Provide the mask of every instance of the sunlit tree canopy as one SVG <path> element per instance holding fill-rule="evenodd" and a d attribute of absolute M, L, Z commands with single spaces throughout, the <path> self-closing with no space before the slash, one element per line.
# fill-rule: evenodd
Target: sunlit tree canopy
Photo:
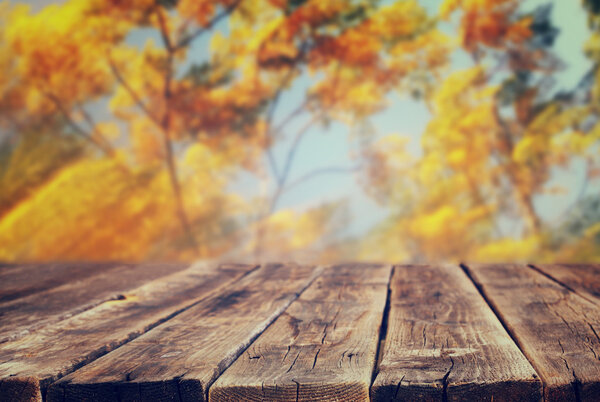
<path fill-rule="evenodd" d="M 442 261 L 588 261 L 600 259 L 600 218 L 598 197 L 600 170 L 600 1 L 594 0 L 555 2 L 548 0 L 131 0 L 71 0 L 48 2 L 0 2 L 0 260 L 190 260 L 200 258 L 248 259 Z"/>

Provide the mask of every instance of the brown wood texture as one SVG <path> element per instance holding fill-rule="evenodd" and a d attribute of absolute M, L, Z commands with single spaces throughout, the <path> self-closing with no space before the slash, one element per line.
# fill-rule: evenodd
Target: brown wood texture
<path fill-rule="evenodd" d="M 475 287 L 459 266 L 395 266 L 391 284 L 390 306 L 387 334 L 383 346 L 377 374 L 372 390 L 372 400 L 377 401 L 397 400 L 402 401 L 420 400 L 431 401 L 538 401 L 542 394 L 542 386 L 532 367 L 511 339 Z"/>
<path fill-rule="evenodd" d="M 70 281 L 80 280 L 98 273 L 98 271 L 104 271 L 123 264 L 113 263 L 80 263 L 68 262 L 62 263 L 46 263 L 8 264 L 0 267 L 0 303 L 8 302 L 23 297 L 59 286 Z"/>
<path fill-rule="evenodd" d="M 330 268 L 301 295 L 272 326 L 267 329 L 213 385 L 209 391 L 211 401 L 297 401 L 312 400 L 367 401 L 379 338 L 379 331 L 383 316 L 391 267 L 380 265 L 362 265 L 350 264 Z"/>
<path fill-rule="evenodd" d="M 48 401 L 96 400 L 101 401 L 159 400 L 204 400 L 207 388 L 244 350 L 255 338 L 283 312 L 314 279 L 317 271 L 314 267 L 293 265 L 267 264 L 219 294 L 205 300 L 162 325 L 66 377 L 51 386 L 48 393 Z"/>
<path fill-rule="evenodd" d="M 0 345 L 0 400 L 11 399 L 7 396 L 21 385 L 35 383 L 39 394 L 43 393 L 48 385 L 54 381 L 154 327 L 178 312 L 227 286 L 230 282 L 240 278 L 254 267 L 245 265 L 228 265 L 217 267 L 211 265 L 197 264 L 185 270 L 158 279 L 126 292 L 121 300 L 108 301 L 86 311 L 17 339 Z M 142 275 L 145 271 L 135 270 L 136 275 Z"/>
<path fill-rule="evenodd" d="M 21 377 L 19 378 L 9 378 L 3 379 L 0 383 L 0 401 L 13 402 L 42 402 L 42 396 L 40 392 L 38 379 L 34 377 Z"/>
<path fill-rule="evenodd" d="M 35 273 L 35 267 L 23 267 L 27 273 L 11 274 L 10 269 L 6 274 L 6 281 L 14 284 L 6 293 L 8 300 L 0 304 L 0 315 L 2 322 L 0 329 L 0 343 L 26 335 L 46 325 L 58 322 L 109 300 L 117 299 L 120 293 L 152 280 L 168 275 L 186 268 L 186 264 L 171 264 L 86 264 L 82 265 L 68 264 L 64 267 L 53 265 L 42 265 L 39 273 Z M 32 285 L 25 285 L 27 278 Z M 87 271 L 81 267 L 89 268 L 92 272 Z M 15 297 L 20 293 L 24 297 Z"/>
<path fill-rule="evenodd" d="M 490 304 L 494 309 L 532 364 L 544 382 L 544 396 L 547 401 L 598 401 L 600 396 L 600 310 L 597 305 L 593 304 L 566 288 L 528 267 L 516 265 L 468 265 L 468 271 Z"/>
<path fill-rule="evenodd" d="M 537 270 L 563 285 L 593 303 L 600 305 L 600 264 L 546 264 L 540 265 L 536 264 L 531 267 Z"/>

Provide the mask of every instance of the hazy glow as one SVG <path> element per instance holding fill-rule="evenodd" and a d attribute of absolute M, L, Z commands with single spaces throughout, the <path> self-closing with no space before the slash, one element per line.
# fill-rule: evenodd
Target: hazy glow
<path fill-rule="evenodd" d="M 378 259 L 402 261 L 473 260 L 597 260 L 600 255 L 599 172 L 598 84 L 593 66 L 600 61 L 600 33 L 590 28 L 597 17 L 591 1 L 575 2 L 496 0 L 383 1 L 351 0 L 222 0 L 136 1 L 73 0 L 0 3 L 0 260 L 122 259 L 126 260 L 218 258 L 237 259 L 291 259 L 315 261 Z"/>

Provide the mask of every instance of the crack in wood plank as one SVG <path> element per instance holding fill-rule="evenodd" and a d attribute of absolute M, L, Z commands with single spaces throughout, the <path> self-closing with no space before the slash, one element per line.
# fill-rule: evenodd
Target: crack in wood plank
<path fill-rule="evenodd" d="M 137 296 L 131 299 L 127 298 L 116 303 L 103 303 L 85 312 L 74 316 L 22 338 L 0 345 L 0 384 L 11 377 L 22 378 L 25 382 L 29 376 L 35 376 L 40 394 L 44 396 L 49 385 L 64 376 L 81 368 L 113 350 L 119 348 L 192 307 L 212 292 L 232 281 L 257 268 L 256 266 L 223 266 L 223 269 L 201 263 L 146 284 L 127 292 Z"/>
<path fill-rule="evenodd" d="M 255 339 L 279 317 L 288 307 L 318 276 L 320 270 L 313 267 L 291 265 L 269 264 L 246 276 L 224 292 L 204 299 L 192 308 L 164 325 L 139 337 L 135 340 L 53 384 L 50 390 L 64 388 L 71 398 L 88 385 L 107 390 L 110 385 L 119 383 L 119 374 L 130 369 L 135 369 L 135 383 L 141 387 L 136 396 L 143 398 L 144 393 L 154 389 L 156 398 L 167 398 L 170 391 L 166 383 L 176 381 L 183 400 L 192 399 L 205 400 L 211 384 L 239 357 L 244 354 L 250 358 L 241 360 L 256 361 L 263 360 L 261 349 L 249 349 Z M 164 360 L 161 356 L 171 356 L 175 350 L 190 350 L 185 354 Z M 117 386 L 117 393 L 126 392 L 125 388 L 121 389 Z M 227 338 L 222 337 L 223 330 L 228 332 Z M 199 338 L 193 334 L 203 334 Z"/>
<path fill-rule="evenodd" d="M 467 400 L 471 401 L 482 400 L 506 401 L 519 400 L 538 400 L 542 394 L 541 383 L 535 376 L 534 370 L 504 329 L 484 299 L 465 273 L 457 266 L 440 265 L 396 266 L 391 284 L 391 295 L 388 333 L 380 363 L 380 368 L 372 387 L 371 394 L 372 401 L 409 400 L 443 400 L 450 401 Z"/>
<path fill-rule="evenodd" d="M 575 282 L 561 266 L 553 266 L 553 270 L 574 283 L 572 286 L 532 267 L 508 265 L 469 265 L 466 269 L 509 333 L 535 368 L 544 383 L 544 399 L 549 400 L 594 400 L 600 392 L 600 366 L 597 362 L 600 343 L 591 324 L 600 323 L 600 315 L 596 304 L 575 290 L 576 286 L 583 288 L 581 283 Z"/>

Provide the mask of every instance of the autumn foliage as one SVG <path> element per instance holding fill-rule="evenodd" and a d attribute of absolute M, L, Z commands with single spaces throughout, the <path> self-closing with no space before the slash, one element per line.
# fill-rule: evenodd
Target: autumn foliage
<path fill-rule="evenodd" d="M 315 0 L 70 0 L 37 10 L 24 5 L 5 2 L 0 7 L 0 260 L 152 260 L 210 258 L 250 259 L 285 258 L 305 260 L 376 259 L 400 261 L 477 260 L 589 261 L 600 258 L 600 218 L 597 197 L 582 193 L 567 212 L 550 220 L 541 216 L 536 200 L 549 192 L 556 173 L 576 163 L 585 165 L 583 183 L 593 189 L 599 176 L 600 90 L 597 78 L 600 59 L 600 7 L 596 1 L 584 0 L 591 36 L 583 46 L 593 66 L 575 89 L 559 92 L 551 90 L 553 77 L 565 64 L 551 46 L 559 32 L 552 24 L 550 6 L 524 11 L 517 0 L 444 0 L 435 9 L 423 1 Z M 318 175 L 328 173 L 356 175 L 358 190 L 377 201 L 390 215 L 359 238 L 339 235 L 348 218 L 343 201 L 300 208 L 280 208 L 282 194 Z M 314 172 L 295 179 L 291 173 L 297 148 L 306 136 L 341 123 L 357 145 L 352 166 L 339 168 L 316 160 Z M 378 132 L 372 117 L 385 111 L 398 93 L 427 106 L 431 117 L 421 137 L 421 154 L 410 151 L 403 135 Z M 234 188 L 244 180 L 253 189 L 242 192 Z M 469 62 L 452 62 L 458 54 Z"/>

